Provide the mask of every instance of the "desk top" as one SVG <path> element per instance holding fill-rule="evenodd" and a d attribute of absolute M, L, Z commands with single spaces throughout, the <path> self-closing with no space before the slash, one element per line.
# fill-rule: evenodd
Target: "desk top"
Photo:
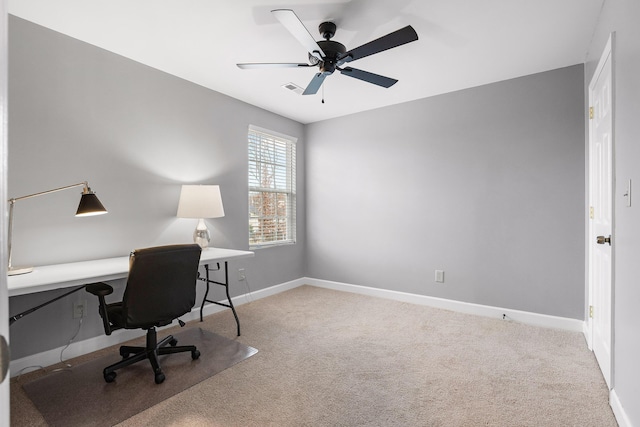
<path fill-rule="evenodd" d="M 67 288 L 95 282 L 114 280 L 127 277 L 129 266 L 129 256 L 119 257 L 36 267 L 31 273 L 12 276 L 8 276 L 7 280 L 9 297 L 34 293 L 63 288 Z M 201 252 L 200 264 L 205 264 L 211 262 L 220 262 L 240 259 L 254 256 L 254 252 L 217 248 L 206 248 Z"/>

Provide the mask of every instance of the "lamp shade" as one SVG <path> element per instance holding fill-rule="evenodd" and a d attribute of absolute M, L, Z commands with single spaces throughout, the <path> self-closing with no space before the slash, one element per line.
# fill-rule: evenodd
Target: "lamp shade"
<path fill-rule="evenodd" d="M 82 216 L 89 216 L 105 214 L 107 213 L 107 211 L 93 191 L 89 191 L 82 194 L 80 202 L 75 216 L 79 217 Z"/>
<path fill-rule="evenodd" d="M 224 217 L 224 211 L 219 185 L 182 185 L 177 212 L 177 217 L 182 218 L 213 218 Z"/>

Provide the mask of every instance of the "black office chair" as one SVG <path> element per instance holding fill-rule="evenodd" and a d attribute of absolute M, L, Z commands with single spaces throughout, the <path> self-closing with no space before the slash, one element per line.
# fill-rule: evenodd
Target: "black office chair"
<path fill-rule="evenodd" d="M 99 298 L 99 309 L 106 335 L 110 335 L 115 329 L 146 329 L 146 347 L 120 346 L 120 353 L 124 360 L 104 368 L 103 373 L 105 381 L 109 383 L 116 379 L 116 370 L 148 358 L 155 374 L 155 382 L 160 385 L 165 378 L 158 361 L 158 355 L 190 351 L 193 360 L 199 359 L 200 353 L 195 346 L 177 346 L 177 340 L 170 335 L 157 343 L 156 327 L 167 325 L 191 310 L 195 303 L 197 278 L 201 248 L 196 244 L 162 246 L 136 250 L 131 253 L 128 278 L 122 302 L 106 304 L 105 296 L 112 293 L 113 289 L 110 285 L 100 282 L 87 285 L 85 290 Z"/>

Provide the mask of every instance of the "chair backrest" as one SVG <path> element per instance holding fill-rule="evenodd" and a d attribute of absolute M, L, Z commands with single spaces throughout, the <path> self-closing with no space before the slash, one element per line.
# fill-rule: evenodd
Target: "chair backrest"
<path fill-rule="evenodd" d="M 123 315 L 126 328 L 146 328 L 165 325 L 170 323 L 175 319 L 190 311 L 195 304 L 196 286 L 201 249 L 198 244 L 187 244 L 185 245 L 170 245 L 136 250 L 131 253 L 130 260 L 130 268 L 126 287 L 123 298 Z"/>

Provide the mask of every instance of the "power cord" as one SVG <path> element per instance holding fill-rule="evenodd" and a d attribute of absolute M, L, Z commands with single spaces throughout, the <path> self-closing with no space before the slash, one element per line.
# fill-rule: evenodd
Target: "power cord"
<path fill-rule="evenodd" d="M 32 371 L 26 372 L 28 373 L 33 372 L 36 370 L 42 370 L 46 372 L 45 368 L 43 366 L 39 365 L 31 365 L 33 366 L 28 366 L 23 368 L 19 371 L 18 372 L 15 378 L 16 383 L 20 384 L 19 383 L 21 377 L 25 372 L 24 371 L 28 369 L 34 369 L 34 371 Z"/>
<path fill-rule="evenodd" d="M 53 372 L 65 369 L 71 368 L 72 366 L 71 364 L 67 363 L 63 360 L 63 354 L 66 349 L 71 345 L 79 333 L 81 329 L 83 322 L 84 314 L 84 307 L 80 318 L 79 319 L 78 327 L 75 333 L 69 340 L 65 347 L 61 350 L 60 355 L 60 363 L 64 364 L 67 368 L 59 368 L 53 371 Z"/>
<path fill-rule="evenodd" d="M 83 324 L 83 319 L 85 314 L 83 309 L 82 315 L 79 319 L 78 325 L 77 329 L 73 335 L 62 349 L 60 353 L 60 362 L 65 366 L 63 367 L 54 369 L 48 372 L 56 372 L 70 370 L 73 366 L 69 363 L 65 362 L 63 358 L 63 354 L 66 349 L 72 344 L 79 333 Z M 28 373 L 33 372 L 36 370 L 43 370 L 46 374 L 47 372 L 46 368 L 40 365 L 31 365 L 33 366 L 28 366 L 21 369 L 16 376 L 15 382 L 19 383 L 22 375 Z M 28 369 L 34 369 L 33 371 L 25 372 Z"/>
<path fill-rule="evenodd" d="M 248 278 L 245 275 L 245 282 L 247 290 L 246 298 L 248 303 L 250 303 L 254 301 L 252 294 L 252 290 L 251 290 Z"/>

